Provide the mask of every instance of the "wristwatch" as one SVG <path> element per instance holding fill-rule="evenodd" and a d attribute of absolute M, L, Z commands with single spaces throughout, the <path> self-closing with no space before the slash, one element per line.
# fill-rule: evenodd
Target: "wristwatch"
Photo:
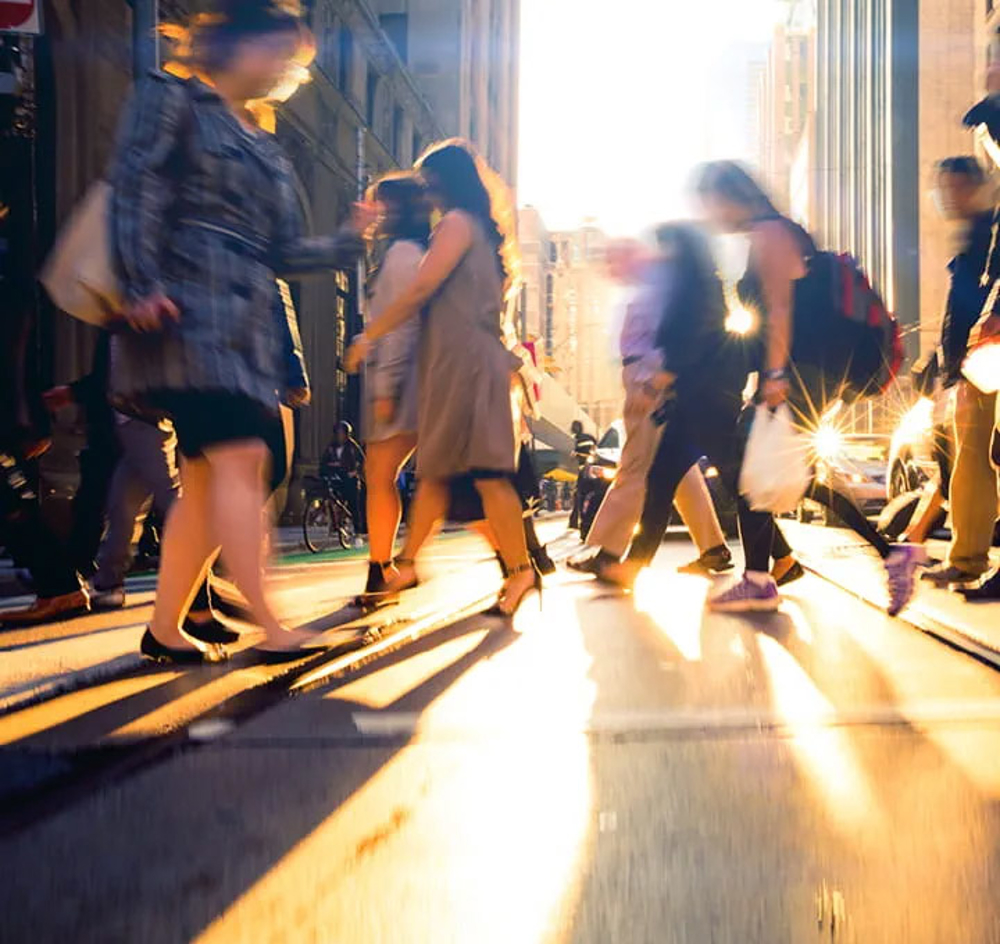
<path fill-rule="evenodd" d="M 781 381 L 789 379 L 787 371 L 783 368 L 779 368 L 775 369 L 770 369 L 763 371 L 762 376 L 765 381 L 768 380 Z"/>

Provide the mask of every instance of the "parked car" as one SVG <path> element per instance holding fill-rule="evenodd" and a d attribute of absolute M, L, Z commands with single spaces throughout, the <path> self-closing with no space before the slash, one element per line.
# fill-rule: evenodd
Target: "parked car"
<path fill-rule="evenodd" d="M 891 447 L 891 439 L 888 435 L 868 434 L 843 434 L 832 427 L 822 427 L 815 433 L 816 467 L 816 479 L 850 500 L 867 516 L 876 517 L 887 504 L 886 483 L 886 465 Z M 806 497 L 800 504 L 798 514 L 799 520 L 807 522 L 817 518 L 825 524 L 834 524 L 836 520 L 828 508 Z"/>
<path fill-rule="evenodd" d="M 892 435 L 886 475 L 888 500 L 893 500 L 904 494 L 918 490 L 929 480 L 946 471 L 949 477 L 954 454 L 953 427 L 953 398 L 946 393 L 940 393 L 935 401 L 924 396 L 904 414 Z"/>
<path fill-rule="evenodd" d="M 586 539 L 603 498 L 617 474 L 625 437 L 623 421 L 617 420 L 610 425 L 601 438 L 585 472 L 583 501 L 581 515 L 581 536 Z M 724 486 L 718 472 L 704 456 L 700 463 L 723 530 L 729 536 L 735 536 L 738 530 L 735 499 Z"/>

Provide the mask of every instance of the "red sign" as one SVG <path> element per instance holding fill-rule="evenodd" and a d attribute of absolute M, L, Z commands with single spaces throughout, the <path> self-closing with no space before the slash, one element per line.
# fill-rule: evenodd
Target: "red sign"
<path fill-rule="evenodd" d="M 0 0 L 0 31 L 39 34 L 41 30 L 41 22 L 39 10 L 41 0 Z"/>

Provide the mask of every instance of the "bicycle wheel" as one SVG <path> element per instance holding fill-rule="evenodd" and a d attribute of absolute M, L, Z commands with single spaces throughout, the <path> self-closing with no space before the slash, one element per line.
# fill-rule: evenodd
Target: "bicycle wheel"
<path fill-rule="evenodd" d="M 325 498 L 317 497 L 310 500 L 307 505 L 303 517 L 303 536 L 306 547 L 313 553 L 319 553 L 332 547 L 334 531 L 334 524 L 331 506 L 331 502 Z"/>
<path fill-rule="evenodd" d="M 338 502 L 335 513 L 336 515 L 335 528 L 340 545 L 343 549 L 353 548 L 356 534 L 356 529 L 353 517 L 345 504 Z"/>

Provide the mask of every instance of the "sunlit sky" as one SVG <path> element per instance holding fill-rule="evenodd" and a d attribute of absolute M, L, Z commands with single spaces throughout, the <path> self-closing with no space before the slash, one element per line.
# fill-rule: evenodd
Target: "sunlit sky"
<path fill-rule="evenodd" d="M 753 157 L 746 150 L 750 57 L 760 56 L 782 6 L 777 0 L 522 0 L 521 113 L 518 202 L 537 206 L 550 229 L 575 227 L 591 216 L 612 235 L 626 235 L 686 211 L 685 185 L 693 164 L 712 157 Z"/>

